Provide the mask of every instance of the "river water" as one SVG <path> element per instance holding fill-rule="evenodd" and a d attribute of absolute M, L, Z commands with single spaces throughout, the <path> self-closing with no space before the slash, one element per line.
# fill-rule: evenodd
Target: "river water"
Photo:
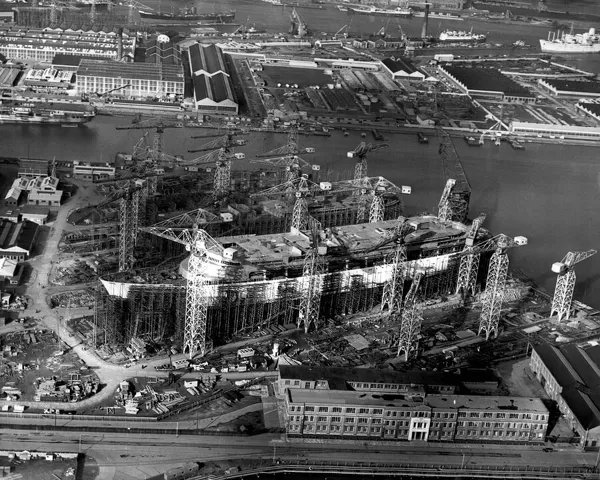
<path fill-rule="evenodd" d="M 494 232 L 528 237 L 529 245 L 514 249 L 510 255 L 512 266 L 523 270 L 548 291 L 553 292 L 555 277 L 550 270 L 551 263 L 559 260 L 570 250 L 585 250 L 598 247 L 598 219 L 600 215 L 600 165 L 597 148 L 561 145 L 527 144 L 525 151 L 515 151 L 506 144 L 496 146 L 489 143 L 480 148 L 470 147 L 461 139 L 454 139 L 455 144 L 472 187 L 471 214 L 475 217 L 480 211 L 488 214 L 485 226 Z M 130 124 L 131 119 L 100 116 L 83 128 L 72 128 L 0 125 L 0 138 L 5 156 L 103 161 L 112 159 L 116 152 L 129 152 L 143 131 L 137 130 L 116 130 L 114 126 Z M 413 194 L 405 197 L 406 212 L 410 214 L 429 212 L 434 213 L 444 185 L 441 163 L 438 153 L 438 143 L 434 138 L 429 145 L 418 144 L 415 134 L 387 134 L 391 148 L 373 152 L 369 157 L 369 175 L 382 175 L 399 185 L 411 185 Z M 340 176 L 347 178 L 354 164 L 345 154 L 362 140 L 358 132 L 351 132 L 349 138 L 336 131 L 330 137 L 300 137 L 301 146 L 316 147 L 316 154 L 306 157 L 310 162 L 344 171 Z M 600 308 L 600 254 L 577 266 L 578 281 L 576 289 L 577 298 Z M 169 129 L 165 135 L 165 151 L 193 158 L 187 151 L 204 143 L 190 138 L 201 133 L 196 129 Z M 241 148 L 250 159 L 257 153 L 272 149 L 285 141 L 285 135 L 261 134 L 251 136 L 248 146 Z M 237 163 L 237 168 L 248 167 L 248 160 Z"/>
<path fill-rule="evenodd" d="M 549 292 L 553 292 L 556 278 L 550 269 L 552 263 L 561 260 L 568 251 L 576 251 L 599 247 L 600 219 L 600 162 L 597 148 L 561 145 L 527 144 L 525 151 L 515 151 L 508 145 L 495 146 L 489 143 L 480 148 L 469 147 L 460 139 L 454 139 L 473 190 L 471 205 L 471 217 L 485 211 L 488 215 L 485 226 L 494 232 L 528 237 L 530 245 L 513 249 L 510 255 L 512 267 L 521 269 Z M 142 132 L 138 130 L 116 130 L 114 126 L 130 124 L 130 118 L 99 117 L 83 128 L 74 129 L 51 127 L 1 125 L 0 138 L 3 155 L 76 160 L 109 161 L 118 152 L 130 152 Z M 435 212 L 444 184 L 437 140 L 427 145 L 419 145 L 414 135 L 388 135 L 391 148 L 374 152 L 369 157 L 369 175 L 382 175 L 399 185 L 411 185 L 413 194 L 405 198 L 407 213 Z M 352 132 L 348 138 L 336 130 L 331 137 L 301 137 L 302 145 L 315 147 L 317 152 L 309 161 L 349 172 L 353 166 L 345 154 L 362 140 L 358 132 Z M 288 23 L 287 13 L 271 5 L 248 0 L 222 0 L 217 4 L 203 3 L 203 9 L 236 7 L 238 21 L 263 22 L 270 18 L 271 29 L 281 24 L 281 31 L 286 31 Z M 576 298 L 600 309 L 600 254 L 577 265 Z M 495 25 L 487 22 L 486 26 L 492 40 L 506 43 L 520 38 L 531 44 L 546 35 L 546 27 Z M 302 14 L 313 30 L 332 31 L 336 25 L 348 24 L 348 15 L 330 7 L 326 11 L 302 9 Z M 189 138 L 200 133 L 194 129 L 170 129 L 165 135 L 165 151 L 193 158 L 187 151 L 203 142 Z M 271 149 L 285 141 L 284 136 L 273 134 L 255 134 L 243 150 L 249 159 L 259 152 Z M 375 17 L 357 16 L 352 25 L 372 31 L 379 29 L 387 20 Z M 600 56 L 571 58 L 570 63 L 600 74 Z M 420 32 L 420 20 L 400 20 L 404 30 L 410 35 Z M 471 22 L 445 22 L 455 26 Z M 241 161 L 237 168 L 247 167 L 247 161 Z"/>

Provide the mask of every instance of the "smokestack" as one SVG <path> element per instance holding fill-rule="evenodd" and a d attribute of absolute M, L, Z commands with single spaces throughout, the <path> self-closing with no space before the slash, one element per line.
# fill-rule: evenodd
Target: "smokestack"
<path fill-rule="evenodd" d="M 422 29 L 421 38 L 426 38 L 428 35 L 428 19 L 430 7 L 430 6 L 429 2 L 425 4 L 425 8 L 424 19 Z"/>
<path fill-rule="evenodd" d="M 118 29 L 117 38 L 117 61 L 122 61 L 123 57 L 123 29 L 122 27 Z"/>

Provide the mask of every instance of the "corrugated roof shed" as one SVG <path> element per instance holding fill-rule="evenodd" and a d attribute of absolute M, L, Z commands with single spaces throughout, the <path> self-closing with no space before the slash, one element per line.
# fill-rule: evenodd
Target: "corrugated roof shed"
<path fill-rule="evenodd" d="M 508 96 L 521 97 L 534 97 L 533 93 L 496 69 L 492 68 L 485 68 L 477 67 L 477 68 L 453 66 L 445 66 L 444 69 L 446 71 L 464 85 L 468 90 L 489 91 L 501 92 Z"/>
<path fill-rule="evenodd" d="M 578 92 L 600 94 L 600 82 L 586 81 L 563 80 L 553 79 L 548 79 L 544 81 L 559 91 Z"/>
<path fill-rule="evenodd" d="M 16 223 L 5 220 L 1 220 L 0 223 L 0 248 L 7 249 L 14 247 L 19 247 L 28 251 L 31 251 L 34 242 L 38 227 L 38 225 L 32 222 L 27 221 Z"/>
<path fill-rule="evenodd" d="M 391 71 L 395 73 L 398 72 L 403 71 L 409 74 L 416 72 L 418 72 L 418 70 L 412 63 L 405 59 L 401 57 L 395 59 L 387 58 L 381 61 Z"/>
<path fill-rule="evenodd" d="M 191 71 L 195 73 L 202 72 L 211 75 L 221 72 L 227 73 L 222 50 L 217 46 L 213 44 L 207 45 L 194 44 L 188 49 L 190 61 Z"/>
<path fill-rule="evenodd" d="M 182 66 L 148 63 L 126 63 L 109 60 L 91 60 L 83 59 L 77 72 L 77 76 L 105 77 L 164 81 L 183 82 L 184 78 L 183 70 Z"/>
<path fill-rule="evenodd" d="M 204 99 L 209 99 L 218 103 L 228 100 L 235 102 L 235 98 L 230 78 L 226 75 L 222 73 L 217 73 L 216 75 L 210 76 L 203 74 L 199 75 L 194 78 L 194 85 L 196 102 Z"/>

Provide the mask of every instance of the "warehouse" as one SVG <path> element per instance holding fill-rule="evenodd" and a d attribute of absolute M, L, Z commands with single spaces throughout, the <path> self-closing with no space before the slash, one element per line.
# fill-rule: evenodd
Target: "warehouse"
<path fill-rule="evenodd" d="M 77 72 L 76 89 L 79 94 L 86 94 L 95 93 L 102 94 L 120 89 L 111 93 L 111 97 L 116 95 L 134 99 L 144 99 L 165 96 L 184 95 L 184 75 L 182 66 L 145 63 L 126 63 L 109 60 L 89 60 L 83 59 Z"/>
<path fill-rule="evenodd" d="M 116 33 L 90 32 L 46 28 L 42 29 L 15 27 L 1 27 L 0 32 L 0 53 L 9 58 L 31 59 L 51 63 L 57 54 L 81 55 L 88 57 L 94 57 L 118 59 L 120 50 L 123 56 L 133 58 L 135 49 L 136 39 L 125 34 L 120 37 Z"/>
<path fill-rule="evenodd" d="M 34 247 L 38 232 L 38 224 L 29 221 L 25 221 L 17 223 L 5 220 L 0 221 L 0 257 L 21 261 L 26 260 L 31 254 Z"/>
<path fill-rule="evenodd" d="M 496 69 L 492 68 L 475 68 L 456 66 L 438 66 L 438 71 L 462 92 L 474 98 L 488 98 L 497 100 L 508 103 L 535 103 L 536 99 L 535 95 Z"/>
<path fill-rule="evenodd" d="M 396 58 L 387 58 L 382 60 L 383 70 L 392 80 L 401 79 L 406 79 L 416 81 L 425 81 L 426 75 L 418 69 L 409 61 L 401 57 Z"/>
<path fill-rule="evenodd" d="M 197 110 L 204 113 L 238 113 L 238 106 L 230 77 L 222 50 L 214 44 L 206 45 L 195 44 L 190 46 L 187 52 L 187 57 L 192 78 L 194 97 L 194 103 Z"/>
<path fill-rule="evenodd" d="M 539 79 L 538 84 L 542 87 L 556 96 L 583 98 L 581 97 L 600 97 L 600 83 L 592 81 L 559 80 L 554 79 Z"/>
<path fill-rule="evenodd" d="M 586 447 L 590 446 L 594 447 L 600 445 L 600 345 L 591 346 L 585 349 L 573 344 L 556 347 L 549 344 L 542 344 L 534 347 L 530 361 L 530 368 L 544 389 L 552 400 L 556 401 L 561 412 L 571 428 L 577 435 L 582 446 Z"/>
<path fill-rule="evenodd" d="M 21 72 L 21 68 L 6 66 L 2 66 L 4 67 L 0 67 L 0 87 L 11 87 L 15 86 L 15 83 L 18 77 Z"/>
<path fill-rule="evenodd" d="M 593 102 L 580 102 L 576 104 L 576 108 L 581 111 L 587 115 L 592 117 L 599 121 L 600 121 L 600 104 Z"/>

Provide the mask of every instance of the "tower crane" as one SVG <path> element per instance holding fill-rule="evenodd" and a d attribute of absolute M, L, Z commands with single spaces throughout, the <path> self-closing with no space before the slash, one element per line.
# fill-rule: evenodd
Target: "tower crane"
<path fill-rule="evenodd" d="M 117 126 L 116 130 L 145 129 L 156 129 L 152 147 L 147 146 L 146 155 L 148 155 L 158 164 L 173 167 L 176 159 L 172 156 L 168 155 L 164 153 L 163 143 L 164 131 L 168 128 L 181 128 L 183 125 L 179 122 L 166 122 L 159 118 L 155 118 L 138 122 L 130 126 Z"/>
<path fill-rule="evenodd" d="M 384 283 L 381 307 L 382 312 L 387 307 L 389 311 L 399 313 L 401 310 L 406 270 L 407 253 L 404 238 L 408 231 L 406 218 L 400 217 L 397 224 L 394 229 L 392 241 L 396 241 L 396 247 L 388 259 L 387 263 L 391 266 L 391 271 L 389 279 Z"/>
<path fill-rule="evenodd" d="M 453 189 L 456 183 L 456 179 L 448 179 L 447 181 L 438 205 L 438 217 L 441 222 L 447 222 L 451 220 L 452 216 L 452 206 L 450 202 L 450 196 Z"/>
<path fill-rule="evenodd" d="M 137 238 L 138 228 L 140 224 L 139 218 L 141 213 L 145 208 L 145 199 L 143 195 L 144 181 L 140 180 L 127 182 L 124 188 L 114 191 L 98 204 L 94 207 L 97 210 L 113 202 L 119 201 L 119 227 L 120 231 L 119 240 L 119 272 L 124 271 L 132 267 L 133 263 L 133 251 Z"/>
<path fill-rule="evenodd" d="M 319 235 L 320 227 L 319 222 L 313 221 L 310 228 L 311 245 L 306 254 L 303 267 L 303 278 L 305 282 L 305 287 L 304 294 L 301 299 L 297 327 L 299 328 L 303 325 L 306 334 L 311 327 L 318 328 L 318 324 L 322 291 L 322 275 L 324 270 L 324 266 L 318 252 Z"/>
<path fill-rule="evenodd" d="M 292 124 L 288 131 L 287 142 L 286 144 L 264 153 L 256 155 L 256 158 L 273 157 L 278 156 L 293 155 L 297 155 L 301 153 L 314 153 L 316 149 L 309 147 L 300 150 L 298 146 L 298 129 L 296 124 Z"/>
<path fill-rule="evenodd" d="M 463 223 L 467 220 L 471 192 L 471 188 L 457 152 L 448 133 L 442 127 L 437 127 L 437 131 L 441 141 L 439 151 L 442 161 L 443 172 L 445 181 L 453 178 L 455 181 L 447 200 L 449 210 L 447 220 L 457 221 Z"/>
<path fill-rule="evenodd" d="M 485 220 L 487 214 L 480 214 L 477 218 L 473 220 L 466 237 L 465 246 L 462 252 L 459 269 L 456 292 L 457 294 L 461 293 L 465 299 L 468 295 L 474 295 L 475 291 L 480 258 L 480 253 L 473 248 L 474 243 L 478 233 L 479 229 Z"/>
<path fill-rule="evenodd" d="M 367 154 L 380 149 L 389 147 L 389 144 L 367 144 L 364 142 L 362 142 L 352 151 L 347 152 L 347 158 L 356 158 L 357 160 L 354 173 L 354 178 L 358 186 L 358 183 L 362 178 L 367 176 Z"/>
<path fill-rule="evenodd" d="M 572 301 L 576 278 L 574 266 L 584 260 L 596 254 L 598 250 L 592 249 L 584 252 L 568 252 L 561 262 L 557 262 L 552 265 L 552 271 L 558 275 L 551 310 L 550 317 L 556 313 L 559 322 L 563 319 L 570 319 Z"/>
<path fill-rule="evenodd" d="M 146 5 L 135 0 L 127 0 L 126 4 L 128 8 L 128 18 L 127 16 L 128 25 L 131 26 L 135 24 L 135 9 L 140 7 L 148 10 L 153 11 L 154 9 Z"/>
<path fill-rule="evenodd" d="M 222 135 L 215 139 L 203 145 L 197 149 L 188 150 L 189 153 L 195 153 L 218 149 L 223 148 L 230 148 L 234 146 L 242 146 L 247 144 L 247 141 L 242 139 L 236 140 L 233 137 L 238 134 L 233 131 L 228 131 L 226 134 Z"/>
<path fill-rule="evenodd" d="M 357 188 L 353 180 L 349 180 L 330 183 L 317 184 L 309 180 L 306 174 L 298 178 L 256 193 L 251 194 L 251 198 L 261 197 L 276 198 L 286 197 L 295 199 L 292 220 L 292 227 L 301 230 L 305 230 L 308 223 L 308 206 L 306 199 L 317 194 L 324 195 L 332 195 L 340 193 L 351 193 Z M 363 177 L 364 188 L 369 190 L 373 196 L 369 215 L 371 223 L 383 220 L 384 213 L 384 203 L 383 198 L 386 193 L 402 193 L 401 189 L 391 182 L 383 177 Z"/>
<path fill-rule="evenodd" d="M 259 158 L 251 159 L 249 163 L 268 165 L 281 168 L 285 175 L 285 181 L 291 181 L 302 176 L 303 169 L 309 169 L 313 171 L 317 171 L 320 170 L 320 166 L 315 164 L 310 163 L 298 156 L 293 154 L 289 154 L 281 157 L 265 158 Z"/>
<path fill-rule="evenodd" d="M 479 254 L 490 251 L 494 251 L 490 260 L 486 282 L 486 288 L 483 294 L 482 305 L 482 309 L 478 334 L 485 333 L 486 341 L 492 335 L 497 336 L 502 304 L 504 297 L 504 291 L 508 271 L 509 259 L 507 254 L 507 250 L 513 247 L 526 245 L 528 241 L 526 237 L 518 236 L 513 238 L 501 234 L 474 246 L 472 251 L 465 253 L 468 255 L 474 253 Z M 461 251 L 458 256 L 464 255 Z"/>
<path fill-rule="evenodd" d="M 212 164 L 216 165 L 213 186 L 213 198 L 219 198 L 229 195 L 231 188 L 231 168 L 233 160 L 244 159 L 245 155 L 242 153 L 234 153 L 232 147 L 223 147 L 202 156 L 192 160 L 179 160 L 177 165 L 185 167 Z"/>
<path fill-rule="evenodd" d="M 417 270 L 414 275 L 410 289 L 405 298 L 401 315 L 397 356 L 399 356 L 403 353 L 407 362 L 411 352 L 416 351 L 418 347 L 417 343 L 422 321 L 422 309 L 419 302 L 418 295 L 418 291 L 422 277 L 424 276 L 425 272 L 421 270 Z"/>
<path fill-rule="evenodd" d="M 201 209 L 181 215 L 148 227 L 140 228 L 145 232 L 182 244 L 190 252 L 186 290 L 186 303 L 183 348 L 183 352 L 189 354 L 190 360 L 196 353 L 203 357 L 210 349 L 210 343 L 206 337 L 206 330 L 209 299 L 208 285 L 210 280 L 207 275 L 207 265 L 211 262 L 222 262 L 224 255 L 224 248 L 206 232 L 202 227 L 212 223 L 217 223 L 221 221 L 220 217 Z M 182 223 L 189 224 L 190 216 L 193 216 L 193 228 L 181 227 Z M 233 263 L 228 259 L 229 264 Z"/>

